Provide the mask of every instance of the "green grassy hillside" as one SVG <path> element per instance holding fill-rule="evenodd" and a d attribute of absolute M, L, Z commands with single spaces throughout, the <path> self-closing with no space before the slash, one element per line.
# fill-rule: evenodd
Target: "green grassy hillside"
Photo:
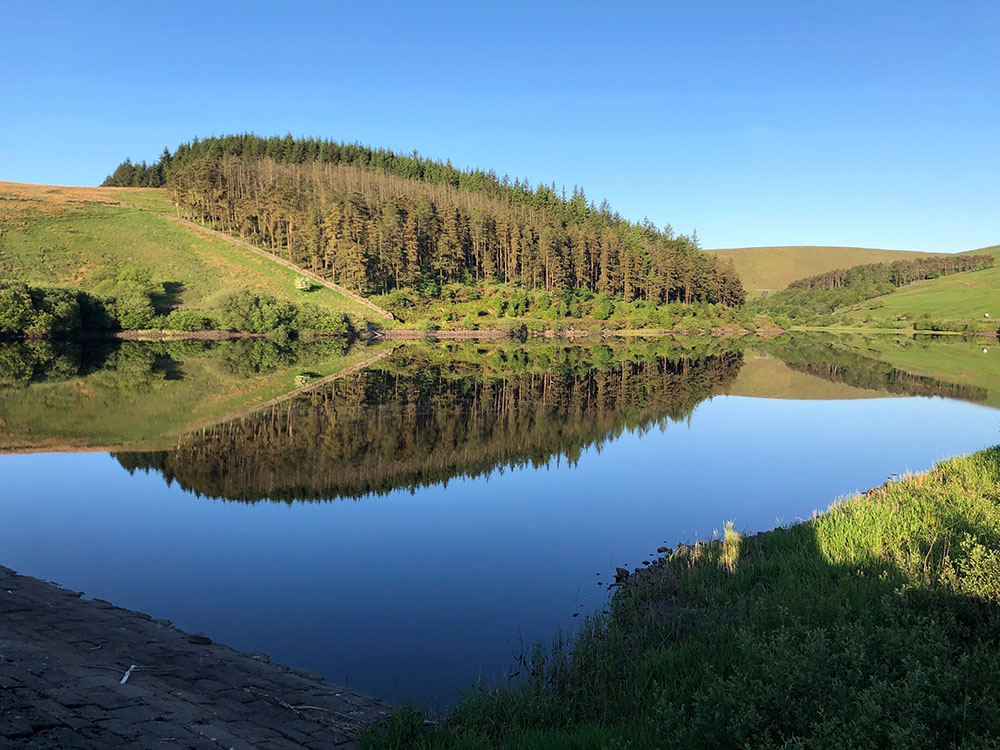
<path fill-rule="evenodd" d="M 987 322 L 986 313 L 1000 327 L 1000 262 L 992 268 L 922 281 L 898 289 L 890 294 L 847 308 L 842 312 L 859 321 L 870 321 L 919 320 L 925 316 L 934 321 L 981 323 Z M 991 254 L 1000 261 L 1000 246 L 973 251 L 980 254 Z"/>
<path fill-rule="evenodd" d="M 869 263 L 889 262 L 929 254 L 902 250 L 892 250 L 852 247 L 810 246 L 773 246 L 718 249 L 705 251 L 724 259 L 731 259 L 742 282 L 748 293 L 752 295 L 762 290 L 773 290 L 784 289 L 792 281 L 838 269 Z"/>
<path fill-rule="evenodd" d="M 175 211 L 164 190 L 133 188 L 80 188 L 0 183 L 0 279 L 14 279 L 37 285 L 69 286 L 100 294 L 113 282 L 116 271 L 135 266 L 147 269 L 154 281 L 164 283 L 174 308 L 217 311 L 223 299 L 236 289 L 250 289 L 297 302 L 310 302 L 326 309 L 345 312 L 362 319 L 372 312 L 333 290 L 316 285 L 310 293 L 295 289 L 298 273 L 219 238 L 206 236 L 170 220 Z"/>

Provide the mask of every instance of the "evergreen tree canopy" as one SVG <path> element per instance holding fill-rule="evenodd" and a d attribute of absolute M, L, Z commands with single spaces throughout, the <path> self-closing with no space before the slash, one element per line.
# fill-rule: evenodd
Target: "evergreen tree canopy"
<path fill-rule="evenodd" d="M 183 143 L 172 155 L 166 149 L 156 165 L 123 163 L 104 184 L 146 185 L 167 185 L 181 211 L 190 218 L 215 225 L 266 246 L 297 264 L 354 289 L 371 293 L 418 286 L 423 282 L 505 282 L 543 290 L 583 288 L 630 300 L 704 302 L 741 305 L 745 292 L 733 268 L 700 251 L 695 237 L 675 236 L 669 226 L 661 230 L 647 220 L 637 224 L 626 221 L 605 203 L 596 208 L 577 187 L 569 197 L 552 186 L 531 187 L 527 180 L 500 178 L 492 171 L 459 170 L 447 163 L 351 144 L 313 139 L 266 138 L 245 134 Z"/>

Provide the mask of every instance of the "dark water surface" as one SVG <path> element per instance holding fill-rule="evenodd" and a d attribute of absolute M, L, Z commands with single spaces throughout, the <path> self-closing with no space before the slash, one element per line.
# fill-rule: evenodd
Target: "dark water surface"
<path fill-rule="evenodd" d="M 936 460 L 1000 443 L 1000 413 L 988 377 L 940 379 L 899 369 L 861 346 L 785 339 L 772 344 L 680 342 L 624 347 L 416 347 L 387 351 L 293 351 L 152 347 L 113 352 L 94 364 L 77 351 L 0 351 L 0 445 L 26 452 L 0 456 L 0 564 L 151 614 L 244 650 L 258 651 L 392 701 L 446 704 L 477 678 L 503 679 L 523 649 L 579 622 L 573 615 L 602 608 L 615 566 L 637 567 L 659 547 L 709 537 L 728 521 L 748 533 L 807 517 L 840 496 L 880 484 L 892 475 L 929 468 Z M 262 409 L 251 408 L 374 355 L 383 359 Z M 979 343 L 955 351 L 978 367 Z M 949 356 L 927 344 L 927 362 L 949 361 Z M 115 445 L 113 453 L 65 450 Z"/>

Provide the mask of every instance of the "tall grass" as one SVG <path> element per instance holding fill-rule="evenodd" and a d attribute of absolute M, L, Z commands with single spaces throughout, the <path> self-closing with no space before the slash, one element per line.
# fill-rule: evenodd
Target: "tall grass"
<path fill-rule="evenodd" d="M 362 739 L 362 748 L 436 748 L 863 747 L 876 746 L 921 747 L 994 746 L 1000 735 L 1000 447 L 940 463 L 932 472 L 906 478 L 837 504 L 811 521 L 742 539 L 730 529 L 723 540 L 681 548 L 636 574 L 611 598 L 608 615 L 592 618 L 572 640 L 535 653 L 524 680 L 514 687 L 476 690 L 464 696 L 450 714 L 432 725 L 416 710 L 403 711 Z"/>

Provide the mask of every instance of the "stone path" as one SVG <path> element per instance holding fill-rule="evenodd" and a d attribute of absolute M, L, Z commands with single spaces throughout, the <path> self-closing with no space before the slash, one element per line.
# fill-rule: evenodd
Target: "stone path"
<path fill-rule="evenodd" d="M 267 656 L 240 652 L 173 628 L 169 622 L 113 606 L 104 601 L 82 599 L 80 594 L 0 567 L 0 748 L 36 748 L 43 750 L 90 748 L 167 748 L 284 750 L 294 748 L 352 748 L 359 731 L 388 713 L 388 707 L 372 698 L 324 682 L 319 675 L 270 663 Z"/>

